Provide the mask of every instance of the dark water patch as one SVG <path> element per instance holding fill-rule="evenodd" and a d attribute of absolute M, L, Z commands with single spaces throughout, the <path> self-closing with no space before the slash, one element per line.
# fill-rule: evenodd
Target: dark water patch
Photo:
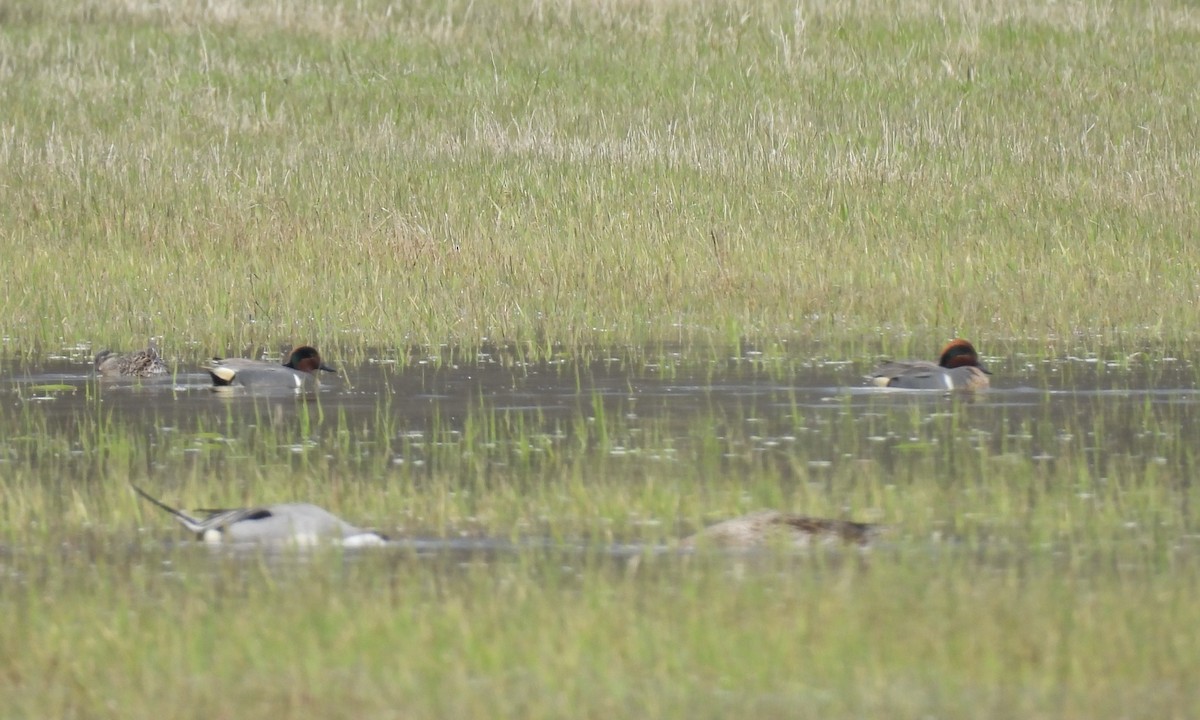
<path fill-rule="evenodd" d="M 850 431 L 871 442 L 894 446 L 939 439 L 928 430 L 953 416 L 951 432 L 971 431 L 974 442 L 1002 453 L 1013 449 L 1005 439 L 1027 439 L 1032 455 L 1054 456 L 1068 434 L 1091 436 L 1078 440 L 1109 454 L 1139 451 L 1147 424 L 1168 423 L 1175 434 L 1194 432 L 1199 397 L 1188 362 L 1135 363 L 1120 367 L 1088 359 L 1069 358 L 994 366 L 993 389 L 973 394 L 880 389 L 866 386 L 861 377 L 870 367 L 864 363 L 798 357 L 759 361 L 740 356 L 699 368 L 681 362 L 664 374 L 662 362 L 636 364 L 614 358 L 601 358 L 582 365 L 566 362 L 500 363 L 481 353 L 471 362 L 414 361 L 404 365 L 377 361 L 343 367 L 337 377 L 325 376 L 318 392 L 301 397 L 214 394 L 206 372 L 178 372 L 166 378 L 146 380 L 101 380 L 82 362 L 50 361 L 37 366 L 0 364 L 0 422 L 15 422 L 34 405 L 46 429 L 69 428 L 83 415 L 100 413 L 116 422 L 140 424 L 148 431 L 213 429 L 234 421 L 260 424 L 315 411 L 341 417 L 349 426 L 387 422 L 397 435 L 415 439 L 437 427 L 462 430 L 468 417 L 521 418 L 528 433 L 562 434 L 576 422 L 599 422 L 629 430 L 657 422 L 658 433 L 684 437 L 703 421 L 742 428 L 749 441 L 769 446 L 824 439 L 831 459 L 846 448 L 839 435 Z M 1088 419 L 1107 418 L 1101 438 Z"/>

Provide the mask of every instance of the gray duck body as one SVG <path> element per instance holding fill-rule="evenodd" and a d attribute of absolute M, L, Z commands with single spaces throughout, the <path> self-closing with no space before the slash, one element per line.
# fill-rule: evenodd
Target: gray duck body
<path fill-rule="evenodd" d="M 955 339 L 943 348 L 938 362 L 915 360 L 895 361 L 884 364 L 873 370 L 866 378 L 873 385 L 900 389 L 923 390 L 981 390 L 990 387 L 989 372 L 980 362 L 978 354 L 972 345 L 967 340 Z"/>
<path fill-rule="evenodd" d="M 213 380 L 214 389 L 241 389 L 253 391 L 293 391 L 298 392 L 314 390 L 319 384 L 318 372 L 337 372 L 332 368 L 323 363 L 317 350 L 310 346 L 299 346 L 292 351 L 287 362 L 282 364 L 242 358 L 214 359 L 203 366 Z"/>
<path fill-rule="evenodd" d="M 233 509 L 207 509 L 195 511 L 204 515 L 198 519 L 163 503 L 137 487 L 130 485 L 141 497 L 170 514 L 201 541 L 208 543 L 241 543 L 302 546 L 329 542 L 349 546 L 366 546 L 383 544 L 387 539 L 379 533 L 349 524 L 323 508 L 309 503 L 285 503 Z"/>

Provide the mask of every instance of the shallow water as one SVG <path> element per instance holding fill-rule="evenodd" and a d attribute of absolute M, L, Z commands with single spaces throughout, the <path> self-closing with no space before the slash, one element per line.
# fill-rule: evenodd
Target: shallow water
<path fill-rule="evenodd" d="M 395 398 L 391 411 L 402 423 L 418 424 L 432 417 L 456 417 L 482 405 L 503 413 L 535 413 L 547 419 L 563 416 L 600 398 L 605 408 L 624 410 L 631 416 L 687 418 L 704 412 L 761 409 L 764 421 L 800 406 L 818 411 L 835 403 L 842 409 L 862 408 L 867 411 L 947 402 L 947 393 L 886 390 L 867 386 L 862 378 L 874 363 L 787 356 L 766 357 L 754 352 L 698 366 L 670 352 L 666 362 L 631 361 L 617 356 L 580 364 L 570 360 L 528 364 L 499 361 L 489 353 L 478 354 L 474 362 L 445 362 L 437 357 L 412 359 L 402 366 L 390 360 L 374 360 L 352 367 L 339 364 L 338 374 L 322 373 L 319 393 L 301 399 L 321 402 L 326 409 L 344 410 L 350 417 L 374 415 L 382 399 Z M 1038 361 L 1017 356 L 1006 367 L 988 361 L 994 372 L 990 391 L 956 395 L 978 408 L 1042 408 L 1045 412 L 1018 413 L 1010 418 L 1074 415 L 1084 407 L 1096 412 L 1124 405 L 1192 405 L 1200 401 L 1193 363 L 1171 359 L 1116 364 L 1081 356 Z M 243 414 L 264 400 L 291 403 L 292 393 L 271 396 L 213 392 L 209 376 L 197 367 L 176 367 L 173 375 L 147 380 L 98 378 L 88 358 L 57 358 L 40 363 L 0 362 L 0 393 L 15 401 L 3 404 L 11 411 L 21 403 L 43 403 L 47 419 L 67 417 L 88 408 L 91 396 L 126 419 L 150 412 L 162 422 L 208 415 Z"/>
<path fill-rule="evenodd" d="M 739 689 L 724 717 L 791 687 L 790 699 L 767 713 L 785 717 L 810 704 L 820 668 L 848 668 L 842 695 L 870 687 L 899 688 L 878 705 L 892 711 L 897 697 L 948 698 L 976 712 L 979 697 L 997 686 L 1036 700 L 1034 711 L 1015 701 L 989 717 L 1062 717 L 1061 688 L 1126 716 L 1153 698 L 1166 716 L 1195 704 L 1191 683 L 1162 687 L 1161 676 L 1193 677 L 1200 544 L 1192 485 L 1199 400 L 1193 363 L 1160 358 L 1104 363 L 1085 358 L 988 358 L 996 387 L 978 394 L 892 392 L 864 386 L 862 376 L 880 358 L 830 359 L 815 350 L 698 362 L 664 352 L 653 362 L 628 358 L 523 364 L 502 353 L 462 360 L 380 357 L 343 368 L 312 397 L 218 395 L 199 371 L 146 382 L 99 380 L 85 355 L 0 367 L 0 605 L 10 622 L 6 693 L 38 708 L 56 693 L 26 679 L 78 677 L 82 708 L 105 707 L 107 687 L 162 688 L 150 704 L 208 708 L 232 692 L 238 708 L 278 705 L 262 688 L 311 688 L 295 707 L 403 707 L 411 696 L 435 695 L 436 717 L 464 715 L 459 697 L 519 698 L 512 707 L 539 693 L 558 698 L 561 682 L 609 673 L 601 692 L 646 680 L 646 699 L 686 682 Z M 215 547 L 196 544 L 171 518 L 133 496 L 130 481 L 171 503 L 218 506 L 308 500 L 394 538 L 384 549 Z M 825 544 L 803 552 L 684 550 L 678 540 L 706 525 L 763 507 L 887 524 L 870 550 Z M 380 668 L 376 683 L 341 682 L 346 668 Z M 911 717 L 964 714 L 919 704 Z M 605 714 L 644 713 L 640 703 L 605 708 Z M 76 716 L 55 706 L 29 716 Z"/>
<path fill-rule="evenodd" d="M 36 364 L 0 363 L 0 425 L 19 437 L 0 440 L 4 463 L 21 462 L 33 431 L 58 438 L 83 457 L 97 443 L 83 418 L 104 418 L 105 428 L 152 439 L 129 449 L 129 465 L 170 469 L 194 449 L 165 442 L 167 434 L 194 436 L 202 447 L 220 446 L 235 428 L 304 421 L 300 441 L 288 443 L 271 434 L 249 441 L 275 444 L 238 452 L 272 458 L 313 451 L 357 460 L 337 467 L 349 481 L 379 482 L 380 468 L 436 463 L 440 446 L 459 444 L 465 455 L 478 450 L 490 465 L 510 467 L 516 455 L 554 453 L 563 466 L 573 454 L 591 457 L 601 452 L 632 478 L 645 466 L 674 465 L 673 474 L 685 478 L 706 441 L 718 472 L 743 473 L 748 466 L 779 477 L 782 485 L 825 485 L 832 490 L 852 480 L 862 462 L 875 464 L 899 487 L 924 481 L 951 488 L 959 477 L 971 476 L 975 482 L 1012 464 L 1051 483 L 1102 482 L 1110 473 L 1137 474 L 1150 467 L 1176 490 L 1189 487 L 1200 399 L 1192 363 L 1168 358 L 1104 363 L 1088 357 L 989 359 L 995 386 L 981 393 L 899 392 L 866 387 L 862 377 L 876 359 L 848 362 L 795 353 L 771 356 L 749 350 L 717 362 L 695 363 L 668 351 L 652 362 L 619 357 L 526 364 L 500 354 L 481 353 L 467 362 L 416 356 L 398 364 L 384 356 L 329 374 L 314 397 L 214 394 L 205 372 L 180 366 L 170 378 L 139 381 L 97 378 L 85 353 Z M 312 431 L 308 424 L 313 410 L 344 428 L 374 428 L 349 446 L 333 433 Z M 253 497 L 263 503 L 304 498 Z M 96 474 L 90 464 L 80 475 Z"/>
<path fill-rule="evenodd" d="M 993 366 L 993 388 L 979 393 L 906 392 L 868 387 L 861 378 L 873 363 L 785 357 L 766 358 L 754 353 L 698 367 L 675 355 L 672 362 L 633 362 L 615 357 L 579 365 L 571 361 L 513 365 L 481 353 L 473 363 L 418 359 L 405 366 L 375 360 L 351 367 L 340 365 L 338 375 L 323 373 L 319 392 L 310 396 L 214 393 L 207 374 L 197 368 L 180 367 L 168 378 L 143 380 L 97 378 L 88 360 L 57 359 L 38 364 L 0 363 L 0 417 L 19 415 L 35 405 L 48 430 L 70 430 L 79 414 L 102 408 L 119 422 L 161 427 L 186 427 L 210 421 L 261 419 L 264 406 L 290 414 L 300 403 L 319 404 L 324 413 L 343 413 L 351 426 L 360 420 L 375 422 L 383 406 L 399 428 L 422 428 L 436 419 L 453 423 L 482 408 L 497 414 L 529 417 L 533 433 L 579 414 L 615 413 L 630 424 L 666 420 L 669 425 L 687 429 L 696 417 L 760 427 L 757 436 L 787 435 L 848 417 L 861 426 L 879 425 L 876 419 L 916 413 L 934 416 L 953 408 L 969 407 L 971 432 L 997 438 L 1019 426 L 1042 430 L 1054 425 L 1058 441 L 1074 427 L 1089 428 L 1097 415 L 1116 420 L 1168 416 L 1180 424 L 1179 431 L 1192 430 L 1200 400 L 1191 363 L 1169 360 L 1118 366 L 1076 356 L 1047 361 L 1012 359 L 1012 366 Z M 1104 438 L 1103 454 L 1125 453 L 1144 445 L 1145 429 L 1124 423 Z M 1052 458 L 1051 447 L 1036 450 Z"/>

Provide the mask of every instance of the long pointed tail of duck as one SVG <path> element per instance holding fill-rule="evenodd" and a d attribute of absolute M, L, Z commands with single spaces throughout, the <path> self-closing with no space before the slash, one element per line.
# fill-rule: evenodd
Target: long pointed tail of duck
<path fill-rule="evenodd" d="M 138 487 L 131 482 L 130 487 L 141 497 L 157 507 L 169 513 L 190 530 L 198 533 L 203 532 L 205 528 L 203 524 L 197 520 L 178 510 L 160 501 Z"/>

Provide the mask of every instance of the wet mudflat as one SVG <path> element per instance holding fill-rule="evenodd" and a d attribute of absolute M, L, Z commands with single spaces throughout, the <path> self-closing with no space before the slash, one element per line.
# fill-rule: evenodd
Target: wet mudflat
<path fill-rule="evenodd" d="M 618 353 L 527 365 L 507 355 L 374 357 L 339 369 L 313 396 L 214 394 L 204 373 L 181 365 L 163 381 L 101 381 L 82 352 L 39 363 L 0 365 L 0 477 L 5 495 L 0 557 L 0 610 L 15 623 L 0 645 L 11 666 L 5 694 L 27 710 L 62 714 L 103 700 L 105 686 L 154 703 L 181 697 L 210 709 L 345 707 L 431 717 L 462 713 L 553 716 L 545 698 L 560 697 L 590 713 L 647 707 L 707 717 L 748 710 L 792 718 L 798 706 L 829 716 L 954 714 L 1101 717 L 1149 707 L 1166 714 L 1193 702 L 1200 546 L 1192 480 L 1200 407 L 1192 361 L 1165 358 L 990 358 L 994 387 L 984 393 L 896 392 L 867 388 L 861 379 L 876 359 L 740 352 L 703 364 L 667 352 L 634 361 Z M 223 507 L 303 499 L 394 539 L 385 549 L 228 550 L 198 546 L 164 513 L 137 500 L 130 481 L 182 507 Z M 832 544 L 807 553 L 679 551 L 678 540 L 708 524 L 763 508 L 887 524 L 888 530 L 869 551 Z M 55 695 L 46 691 L 63 672 L 91 690 Z"/>

